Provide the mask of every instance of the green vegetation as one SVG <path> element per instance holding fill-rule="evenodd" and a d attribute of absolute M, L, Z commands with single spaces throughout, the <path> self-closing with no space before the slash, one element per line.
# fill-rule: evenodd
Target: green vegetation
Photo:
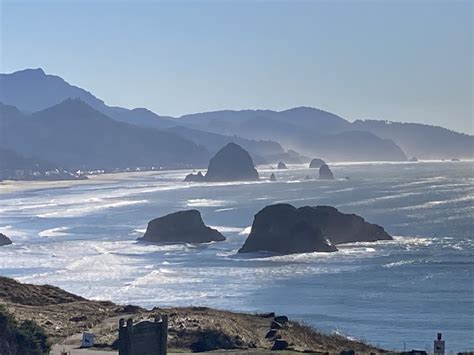
<path fill-rule="evenodd" d="M 50 346 L 44 330 L 33 321 L 28 320 L 18 323 L 2 304 L 0 307 L 0 354 L 23 355 L 36 355 L 49 354 Z"/>

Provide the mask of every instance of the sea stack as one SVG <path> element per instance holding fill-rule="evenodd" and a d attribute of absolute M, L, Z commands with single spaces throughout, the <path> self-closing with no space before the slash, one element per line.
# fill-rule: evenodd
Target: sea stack
<path fill-rule="evenodd" d="M 202 219 L 200 212 L 196 210 L 186 210 L 169 214 L 155 219 L 149 222 L 145 234 L 139 241 L 144 241 L 152 243 L 165 243 L 169 244 L 192 243 L 206 243 L 214 241 L 224 241 L 225 237 L 218 231 L 205 225 Z"/>
<path fill-rule="evenodd" d="M 319 170 L 319 179 L 334 179 L 334 176 L 332 172 L 327 164 L 322 164 Z"/>
<path fill-rule="evenodd" d="M 413 156 L 415 157 L 412 157 L 408 160 L 411 162 L 418 162 L 418 161 L 417 157 Z"/>
<path fill-rule="evenodd" d="M 309 165 L 309 168 L 313 168 L 318 169 L 323 165 L 325 164 L 324 160 L 317 158 L 313 158 L 315 159 L 312 159 Z"/>
<path fill-rule="evenodd" d="M 276 177 L 274 173 L 273 172 L 270 176 L 270 181 L 275 182 L 273 181 L 277 181 Z"/>
<path fill-rule="evenodd" d="M 249 153 L 240 146 L 232 142 L 231 142 L 218 151 L 213 158 L 211 158 L 207 172 L 205 176 L 197 174 L 191 174 L 185 177 L 185 181 L 204 181 L 209 182 L 232 181 L 249 181 L 258 180 L 259 176 L 252 159 Z"/>
<path fill-rule="evenodd" d="M 279 254 L 287 254 L 311 252 L 332 252 L 337 251 L 336 247 L 324 237 L 321 230 L 303 220 L 297 208 L 288 204 L 276 204 L 264 208 L 256 214 L 252 226 L 251 233 L 238 253 L 259 252 L 271 252 Z"/>
<path fill-rule="evenodd" d="M 280 161 L 278 164 L 277 169 L 284 170 L 282 169 L 287 169 L 287 167 L 285 163 Z"/>
<path fill-rule="evenodd" d="M 0 246 L 3 246 L 12 244 L 12 241 L 5 235 L 1 233 L 0 234 Z"/>
<path fill-rule="evenodd" d="M 201 171 L 197 172 L 199 173 L 193 174 L 189 174 L 186 176 L 184 181 L 187 182 L 200 182 L 205 181 L 205 178 Z"/>
<path fill-rule="evenodd" d="M 336 208 L 328 206 L 305 207 L 297 208 L 288 204 L 276 204 L 264 208 L 255 215 L 251 231 L 239 253 L 258 252 L 266 251 L 281 254 L 303 253 L 310 252 L 333 252 L 338 250 L 335 245 L 356 242 L 373 242 L 379 240 L 392 240 L 391 236 L 380 226 L 366 222 L 363 218 L 354 214 L 346 214 L 339 212 Z"/>

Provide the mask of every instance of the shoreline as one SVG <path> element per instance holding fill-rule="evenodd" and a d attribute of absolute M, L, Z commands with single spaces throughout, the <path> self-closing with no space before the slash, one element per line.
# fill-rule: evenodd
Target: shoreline
<path fill-rule="evenodd" d="M 44 180 L 6 180 L 0 181 L 0 195 L 21 192 L 35 191 L 56 188 L 67 188 L 77 186 L 99 184 L 113 183 L 125 180 L 134 177 L 155 175 L 155 174 L 171 172 L 183 172 L 184 175 L 190 171 L 199 170 L 204 171 L 207 169 L 185 169 L 155 170 L 120 172 L 110 172 L 101 174 L 87 175 L 87 179 L 46 181 Z M 463 159 L 458 161 L 442 160 L 420 160 L 416 162 L 404 161 L 344 161 L 328 162 L 330 165 L 339 167 L 346 166 L 369 165 L 394 165 L 398 164 L 403 165 L 413 165 L 427 163 L 473 163 L 474 159 Z M 262 164 L 255 167 L 259 170 L 263 172 L 278 170 L 273 168 L 273 164 Z M 309 169 L 307 162 L 300 164 L 286 164 L 296 170 Z"/>

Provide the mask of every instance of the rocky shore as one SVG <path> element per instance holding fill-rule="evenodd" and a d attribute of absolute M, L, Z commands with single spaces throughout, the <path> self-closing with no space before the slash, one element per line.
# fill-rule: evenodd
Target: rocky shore
<path fill-rule="evenodd" d="M 365 353 L 379 353 L 385 351 L 359 341 L 355 341 L 336 334 L 330 335 L 321 333 L 310 327 L 288 319 L 284 316 L 272 313 L 260 314 L 251 314 L 232 312 L 201 307 L 161 308 L 157 307 L 147 310 L 137 306 L 121 305 L 106 301 L 96 301 L 88 300 L 53 286 L 40 286 L 20 283 L 10 278 L 0 277 L 0 304 L 19 322 L 26 320 L 33 321 L 43 329 L 50 344 L 66 344 L 74 335 L 87 331 L 94 332 L 96 339 L 96 347 L 111 350 L 116 349 L 118 336 L 117 326 L 119 318 L 132 317 L 136 321 L 152 318 L 158 314 L 167 314 L 169 318 L 169 326 L 168 347 L 171 352 L 197 352 L 228 349 L 251 350 L 256 352 L 274 350 L 277 343 L 285 345 L 287 350 L 302 352 L 315 352 L 336 353 L 349 350 Z M 8 346 L 0 333 L 0 354 L 3 346 Z"/>

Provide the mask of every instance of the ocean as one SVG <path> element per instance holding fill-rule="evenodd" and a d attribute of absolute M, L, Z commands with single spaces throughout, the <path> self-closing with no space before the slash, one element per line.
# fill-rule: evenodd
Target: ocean
<path fill-rule="evenodd" d="M 431 349 L 437 332 L 442 332 L 448 351 L 474 350 L 474 231 L 473 224 L 474 162 L 418 162 L 414 163 L 339 163 L 330 165 L 337 179 L 333 181 L 305 180 L 305 176 L 317 177 L 317 170 L 294 164 L 287 171 L 258 167 L 262 181 L 230 183 L 183 183 L 183 178 L 189 171 L 165 171 L 112 176 L 110 180 L 91 179 L 87 184 L 0 192 L 0 231 L 11 237 L 15 244 L 0 248 L 0 274 L 30 283 L 49 283 L 86 297 L 140 305 L 145 307 L 198 305 L 231 310 L 257 312 L 274 311 L 313 326 L 328 333 L 336 332 L 390 349 Z M 282 256 L 240 255 L 236 253 L 248 234 L 255 214 L 265 205 L 286 202 L 296 205 L 333 205 L 343 212 L 359 214 L 370 222 L 380 224 L 394 237 L 393 241 L 344 245 L 335 253 L 313 253 Z M 200 210 L 206 224 L 215 227 L 228 238 L 225 242 L 200 245 L 149 245 L 136 242 L 151 219 L 176 211 L 191 208 Z M 278 182 L 267 181 L 272 171 L 276 174 Z"/>

